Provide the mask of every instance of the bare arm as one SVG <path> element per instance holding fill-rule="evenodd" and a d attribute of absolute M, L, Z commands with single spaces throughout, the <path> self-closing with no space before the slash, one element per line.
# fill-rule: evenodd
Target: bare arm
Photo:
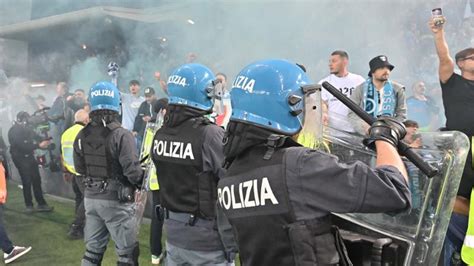
<path fill-rule="evenodd" d="M 451 76 L 453 75 L 454 71 L 454 62 L 449 53 L 449 49 L 445 38 L 444 31 L 444 26 L 439 27 L 434 25 L 434 19 L 430 19 L 429 25 L 432 31 L 434 36 L 435 44 L 436 49 L 439 60 L 439 78 L 442 83 L 446 83 Z"/>
<path fill-rule="evenodd" d="M 400 171 L 407 182 L 408 184 L 408 177 L 406 169 L 400 157 L 400 156 L 394 146 L 384 141 L 375 141 L 377 155 L 376 162 L 376 167 L 381 166 L 388 165 L 392 166 L 396 168 Z"/>

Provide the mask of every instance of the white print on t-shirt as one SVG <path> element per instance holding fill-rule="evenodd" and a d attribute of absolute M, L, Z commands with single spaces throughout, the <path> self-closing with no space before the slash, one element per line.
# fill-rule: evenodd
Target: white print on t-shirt
<path fill-rule="evenodd" d="M 328 107 L 329 126 L 336 129 L 349 132 L 355 132 L 352 126 L 347 119 L 347 117 L 349 110 L 346 106 L 326 90 L 323 87 L 321 94 L 322 100 L 326 102 Z M 343 77 L 338 77 L 333 74 L 323 79 L 318 83 L 321 84 L 325 81 L 329 82 L 331 84 L 335 87 L 339 89 L 343 94 L 350 98 L 355 88 L 366 80 L 362 76 L 350 73 Z"/>

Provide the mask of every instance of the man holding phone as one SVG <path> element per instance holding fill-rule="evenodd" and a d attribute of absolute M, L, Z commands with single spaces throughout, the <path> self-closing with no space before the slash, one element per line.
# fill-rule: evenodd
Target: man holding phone
<path fill-rule="evenodd" d="M 474 135 L 474 105 L 472 104 L 474 101 L 474 47 L 467 48 L 456 53 L 454 61 L 450 55 L 444 32 L 444 25 L 446 21 L 442 14 L 440 9 L 434 9 L 432 19 L 428 22 L 434 37 L 436 50 L 439 60 L 439 78 L 441 83 L 443 103 L 445 110 L 447 130 L 457 130 L 466 134 L 471 140 L 471 145 Z M 470 215 L 472 221 L 468 221 L 471 194 L 474 184 L 474 174 L 471 149 L 471 151 L 468 155 L 453 211 L 445 242 L 444 253 L 444 265 L 449 265 L 452 258 L 458 257 L 462 247 L 462 260 L 468 264 L 474 264 L 474 215 Z M 454 73 L 455 62 L 461 71 L 461 75 Z M 465 236 L 468 223 L 470 225 Z"/>

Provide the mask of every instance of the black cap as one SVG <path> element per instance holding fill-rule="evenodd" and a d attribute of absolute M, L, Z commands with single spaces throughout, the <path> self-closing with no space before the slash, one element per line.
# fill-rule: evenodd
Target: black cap
<path fill-rule="evenodd" d="M 371 77 L 373 72 L 377 69 L 380 68 L 387 67 L 391 70 L 395 69 L 393 65 L 389 63 L 388 58 L 387 56 L 383 55 L 379 55 L 370 60 L 369 64 L 370 70 L 368 74 L 369 77 Z"/>
<path fill-rule="evenodd" d="M 153 88 L 151 87 L 147 87 L 146 89 L 145 87 L 144 94 L 144 95 L 148 97 L 156 94 L 155 93 L 155 92 Z"/>

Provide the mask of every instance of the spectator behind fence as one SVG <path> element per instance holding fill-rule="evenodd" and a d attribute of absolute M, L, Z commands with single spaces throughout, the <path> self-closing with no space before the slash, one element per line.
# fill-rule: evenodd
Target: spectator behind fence
<path fill-rule="evenodd" d="M 138 110 L 141 104 L 146 98 L 139 96 L 140 90 L 140 85 L 139 81 L 135 80 L 131 80 L 129 83 L 129 87 L 130 93 L 121 93 L 122 105 L 122 127 L 132 132 L 136 136 L 137 132 L 134 132 L 133 130 L 135 119 L 138 113 Z"/>
<path fill-rule="evenodd" d="M 472 146 L 472 139 L 474 134 L 474 48 L 472 47 L 459 51 L 455 56 L 455 62 L 451 58 L 445 36 L 444 24 L 446 20 L 442 17 L 435 17 L 430 20 L 429 25 L 434 36 L 435 45 L 439 60 L 439 79 L 441 84 L 443 103 L 445 110 L 447 130 L 457 130 L 466 134 L 469 138 Z M 452 260 L 458 258 L 460 253 L 464 262 L 470 265 L 474 264 L 474 219 L 471 223 L 468 219 L 469 213 L 469 208 L 474 204 L 469 202 L 469 199 L 473 200 L 472 195 L 472 191 L 474 184 L 474 174 L 472 158 L 472 147 L 467 159 L 462 177 L 444 245 L 443 258 L 444 256 L 444 265 L 450 265 Z M 454 73 L 454 62 L 456 64 L 461 71 L 461 75 Z"/>
<path fill-rule="evenodd" d="M 437 107 L 435 101 L 431 97 L 426 95 L 426 91 L 425 82 L 419 81 L 415 82 L 412 88 L 413 92 L 413 95 L 407 99 L 407 118 L 418 122 L 421 131 L 429 131 L 434 129 L 439 111 L 439 107 Z"/>
<path fill-rule="evenodd" d="M 402 123 L 406 118 L 407 110 L 406 106 L 405 87 L 398 83 L 389 79 L 391 71 L 395 68 L 393 65 L 389 63 L 387 56 L 379 55 L 370 60 L 369 64 L 370 68 L 369 77 L 365 82 L 356 87 L 351 97 L 354 102 L 363 108 L 367 112 L 374 117 L 386 116 L 393 117 Z M 369 127 L 369 125 L 360 119 L 354 112 L 350 111 L 349 114 L 349 118 L 357 132 L 361 134 L 366 134 Z"/>
<path fill-rule="evenodd" d="M 349 57 L 346 51 L 338 50 L 333 52 L 332 51 L 329 61 L 329 65 L 330 75 L 320 81 L 319 85 L 326 81 L 330 83 L 342 92 L 346 97 L 351 97 L 354 89 L 356 87 L 364 82 L 364 78 L 359 75 L 348 72 Z M 330 128 L 350 132 L 355 132 L 351 124 L 347 119 L 349 111 L 348 107 L 346 106 L 325 89 L 323 89 L 321 93 L 323 116 L 323 123 L 328 123 Z"/>

